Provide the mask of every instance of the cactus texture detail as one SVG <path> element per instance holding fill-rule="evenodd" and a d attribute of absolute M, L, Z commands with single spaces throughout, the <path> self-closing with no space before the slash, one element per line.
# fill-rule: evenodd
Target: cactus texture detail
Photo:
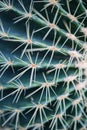
<path fill-rule="evenodd" d="M 87 130 L 87 5 L 86 0 L 0 0 L 0 130 Z"/>

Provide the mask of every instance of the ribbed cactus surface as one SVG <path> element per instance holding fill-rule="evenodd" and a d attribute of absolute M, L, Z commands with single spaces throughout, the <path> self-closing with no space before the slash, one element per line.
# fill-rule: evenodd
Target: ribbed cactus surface
<path fill-rule="evenodd" d="M 87 130 L 87 4 L 85 0 L 21 0 L 0 0 L 0 130 Z"/>

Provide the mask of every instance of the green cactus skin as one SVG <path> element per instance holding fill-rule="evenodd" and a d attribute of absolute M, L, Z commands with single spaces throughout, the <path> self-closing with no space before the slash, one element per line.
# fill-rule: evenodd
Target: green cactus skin
<path fill-rule="evenodd" d="M 0 130 L 87 130 L 87 3 L 82 0 L 0 0 Z"/>

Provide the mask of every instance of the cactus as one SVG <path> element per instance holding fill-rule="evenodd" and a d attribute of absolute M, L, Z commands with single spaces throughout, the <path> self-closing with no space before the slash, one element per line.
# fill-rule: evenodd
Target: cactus
<path fill-rule="evenodd" d="M 23 0 L 0 0 L 0 129 L 3 130 L 72 130 L 87 130 L 87 26 L 86 28 L 87 20 L 87 6 L 85 0 Z"/>

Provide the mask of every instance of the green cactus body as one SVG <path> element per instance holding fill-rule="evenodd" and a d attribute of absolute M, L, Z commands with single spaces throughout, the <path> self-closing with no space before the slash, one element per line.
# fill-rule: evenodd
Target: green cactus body
<path fill-rule="evenodd" d="M 0 0 L 0 130 L 87 130 L 87 2 L 80 0 Z"/>

